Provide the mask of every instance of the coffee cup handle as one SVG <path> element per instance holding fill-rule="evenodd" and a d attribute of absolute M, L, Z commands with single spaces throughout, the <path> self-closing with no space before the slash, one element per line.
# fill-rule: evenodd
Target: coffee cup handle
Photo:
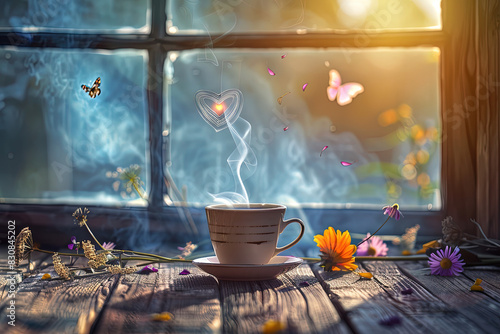
<path fill-rule="evenodd" d="M 293 219 L 284 220 L 282 223 L 280 233 L 281 234 L 286 227 L 291 223 L 296 223 L 300 224 L 301 228 L 301 230 L 299 236 L 293 241 L 287 245 L 282 247 L 277 247 L 275 251 L 273 256 L 275 256 L 281 252 L 282 252 L 290 248 L 299 242 L 303 235 L 305 230 L 305 228 L 304 224 L 300 219 L 296 218 L 291 218 Z"/>

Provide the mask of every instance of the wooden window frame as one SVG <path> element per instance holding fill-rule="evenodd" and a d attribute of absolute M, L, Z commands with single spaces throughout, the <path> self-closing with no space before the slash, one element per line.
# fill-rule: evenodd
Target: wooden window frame
<path fill-rule="evenodd" d="M 71 48 L 110 49 L 130 48 L 147 50 L 149 55 L 147 92 L 150 138 L 151 181 L 148 207 L 120 209 L 101 206 L 91 206 L 95 223 L 113 228 L 133 223 L 134 219 L 148 219 L 153 230 L 179 232 L 174 224 L 164 224 L 165 220 L 179 221 L 178 208 L 164 206 L 163 199 L 166 189 L 163 180 L 162 150 L 165 144 L 162 137 L 163 123 L 163 68 L 168 51 L 203 48 L 209 45 L 214 48 L 250 48 L 325 47 L 353 48 L 437 46 L 441 51 L 441 114 L 443 134 L 442 141 L 442 186 L 443 208 L 437 212 L 405 212 L 406 227 L 419 223 L 428 235 L 440 235 L 440 220 L 451 215 L 464 231 L 473 234 L 478 232 L 468 220 L 475 217 L 489 237 L 499 237 L 500 186 L 498 173 L 500 169 L 499 156 L 500 130 L 498 82 L 500 82 L 499 61 L 499 41 L 500 0 L 442 0 L 443 29 L 438 31 L 355 33 L 335 35 L 325 33 L 265 35 L 231 34 L 216 36 L 169 36 L 166 32 L 165 0 L 152 0 L 151 30 L 149 35 L 110 35 L 88 34 L 35 33 L 26 39 L 26 33 L 0 32 L 0 46 L 69 48 L 65 40 L 72 38 Z M 1 220 L 14 219 L 25 225 L 45 227 L 53 225 L 55 220 L 71 224 L 69 216 L 76 206 L 62 205 L 11 204 L 3 203 L 0 207 Z M 327 226 L 339 221 L 337 228 L 352 228 L 352 212 L 356 213 L 356 220 L 371 222 L 375 216 L 372 210 L 343 210 L 327 209 L 318 214 Z M 192 213 L 197 221 L 204 219 L 203 209 L 192 208 Z M 368 36 L 361 47 L 359 40 L 360 35 Z M 395 227 L 395 233 L 405 229 Z M 119 216 L 122 223 L 114 223 Z"/>

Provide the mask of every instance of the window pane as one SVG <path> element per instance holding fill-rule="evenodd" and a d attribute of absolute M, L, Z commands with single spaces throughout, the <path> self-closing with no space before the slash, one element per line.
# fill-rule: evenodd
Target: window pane
<path fill-rule="evenodd" d="M 170 144 L 170 151 L 164 154 L 172 184 L 178 189 L 184 188 L 189 202 L 196 205 L 215 202 L 214 194 L 236 191 L 242 193 L 227 160 L 233 163 L 247 149 L 251 149 L 241 166 L 241 178 L 250 202 L 272 202 L 318 207 L 377 207 L 396 200 L 408 209 L 438 209 L 440 205 L 440 146 L 438 142 L 440 130 L 439 53 L 438 48 L 323 49 L 303 49 L 242 49 L 192 50 L 169 53 L 166 65 L 167 96 L 165 134 Z M 243 137 L 248 129 L 240 120 L 247 120 L 251 128 L 250 148 L 245 148 L 230 127 L 223 129 L 225 115 L 233 129 Z M 241 115 L 237 118 L 237 106 L 241 106 Z"/>
<path fill-rule="evenodd" d="M 124 0 L 81 0 L 77 1 L 61 0 L 3 0 L 0 4 L 0 29 L 10 29 L 30 31 L 42 31 L 90 33 L 100 32 L 113 33 L 150 33 L 150 1 Z"/>
<path fill-rule="evenodd" d="M 261 1 L 225 0 L 201 1 L 179 0 L 169 0 L 167 8 L 167 31 L 171 34 L 202 34 L 288 32 L 295 32 L 299 33 L 368 30 L 406 30 L 441 29 L 441 0 L 337 0 L 332 1 L 298 0 Z"/>
<path fill-rule="evenodd" d="M 0 123 L 1 130 L 0 151 L 0 163 L 2 170 L 0 177 L 0 200 L 7 202 L 24 202 L 85 203 L 106 204 L 130 201 L 137 198 L 133 190 L 128 192 L 124 183 L 118 184 L 117 168 L 138 164 L 141 168 L 140 178 L 146 183 L 149 171 L 148 122 L 145 91 L 147 62 L 147 53 L 143 51 L 59 51 L 51 49 L 29 49 L 1 48 L 0 53 Z M 99 76 L 101 94 L 93 98 L 81 88 L 81 84 L 91 86 Z M 136 201 L 131 204 L 144 205 L 144 200 Z"/>

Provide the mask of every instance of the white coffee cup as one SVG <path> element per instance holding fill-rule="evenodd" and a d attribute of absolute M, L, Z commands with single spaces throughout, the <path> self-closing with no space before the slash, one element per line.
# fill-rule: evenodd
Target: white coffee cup
<path fill-rule="evenodd" d="M 217 257 L 221 264 L 247 264 L 258 265 L 267 264 L 274 256 L 298 243 L 303 236 L 305 227 L 300 219 L 294 218 L 283 221 L 286 209 L 284 205 L 272 204 L 240 204 L 228 205 L 223 204 L 219 205 L 210 205 L 205 208 L 207 217 L 211 241 Z M 300 224 L 301 230 L 299 235 L 294 241 L 283 247 L 277 247 L 278 237 L 289 224 L 295 222 Z"/>

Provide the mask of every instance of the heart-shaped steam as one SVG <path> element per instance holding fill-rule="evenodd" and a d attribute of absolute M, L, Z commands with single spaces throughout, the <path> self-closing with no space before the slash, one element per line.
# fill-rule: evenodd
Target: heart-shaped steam
<path fill-rule="evenodd" d="M 238 119 L 242 109 L 243 103 L 243 96 L 240 90 L 236 89 L 229 89 L 219 94 L 206 90 L 201 90 L 197 92 L 195 96 L 197 109 L 202 118 L 218 132 L 226 128 L 228 123 L 231 124 Z"/>

